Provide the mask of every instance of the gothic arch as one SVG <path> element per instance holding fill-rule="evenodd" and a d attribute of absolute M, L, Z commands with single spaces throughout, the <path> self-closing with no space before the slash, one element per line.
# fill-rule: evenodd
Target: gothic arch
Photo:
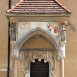
<path fill-rule="evenodd" d="M 37 34 L 39 35 L 40 33 L 42 35 L 50 41 L 50 43 L 53 43 L 58 53 L 60 52 L 60 46 L 58 40 L 50 33 L 46 30 L 38 27 L 36 28 L 32 30 L 31 30 L 24 35 L 19 41 L 17 41 L 13 49 L 12 48 L 12 53 L 13 57 L 17 59 L 18 57 L 19 59 L 20 50 L 24 43 L 28 41 L 27 40 L 31 38 L 33 36 Z"/>

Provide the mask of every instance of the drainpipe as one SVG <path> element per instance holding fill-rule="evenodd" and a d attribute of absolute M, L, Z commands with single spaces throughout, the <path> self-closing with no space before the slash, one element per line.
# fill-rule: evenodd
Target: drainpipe
<path fill-rule="evenodd" d="M 9 0 L 9 9 L 11 9 L 11 0 Z"/>
<path fill-rule="evenodd" d="M 10 24 L 8 20 L 8 59 L 7 66 L 8 64 L 7 69 L 7 77 L 11 76 L 10 75 L 9 73 L 10 71 L 10 39 L 9 30 Z M 9 5 L 8 7 L 10 10 L 11 6 L 11 0 L 9 0 Z"/>

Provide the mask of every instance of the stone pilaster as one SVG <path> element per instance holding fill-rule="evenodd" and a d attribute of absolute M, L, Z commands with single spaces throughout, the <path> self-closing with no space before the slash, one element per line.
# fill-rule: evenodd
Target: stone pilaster
<path fill-rule="evenodd" d="M 15 58 L 13 61 L 13 77 L 17 77 L 17 60 Z"/>
<path fill-rule="evenodd" d="M 60 61 L 60 77 L 64 77 L 64 59 L 63 57 Z"/>

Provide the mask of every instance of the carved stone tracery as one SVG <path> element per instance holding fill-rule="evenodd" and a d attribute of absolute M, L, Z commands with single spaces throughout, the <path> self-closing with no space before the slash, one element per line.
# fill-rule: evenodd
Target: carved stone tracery
<path fill-rule="evenodd" d="M 53 51 L 53 53 L 50 51 L 30 51 L 28 52 L 24 52 L 25 56 L 24 61 L 24 77 L 30 77 L 30 64 L 31 62 L 35 62 L 35 59 L 38 59 L 38 61 L 41 61 L 41 59 L 44 59 L 45 64 L 47 62 L 49 62 L 49 77 L 55 77 L 55 55 Z"/>

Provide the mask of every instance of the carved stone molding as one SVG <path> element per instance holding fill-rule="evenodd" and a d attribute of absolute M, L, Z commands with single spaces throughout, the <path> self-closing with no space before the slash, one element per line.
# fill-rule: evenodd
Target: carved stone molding
<path fill-rule="evenodd" d="M 30 64 L 29 59 L 26 58 L 24 61 L 24 77 L 30 77 Z"/>
<path fill-rule="evenodd" d="M 49 77 L 55 77 L 55 55 L 53 51 L 53 53 L 49 51 L 27 51 L 29 52 L 24 52 L 25 55 L 23 56 L 25 56 L 24 61 L 24 77 L 30 77 L 30 63 L 33 62 L 34 63 L 36 58 L 37 59 L 39 60 L 37 61 L 41 61 L 41 59 L 44 59 L 45 64 L 47 62 L 49 62 Z"/>

